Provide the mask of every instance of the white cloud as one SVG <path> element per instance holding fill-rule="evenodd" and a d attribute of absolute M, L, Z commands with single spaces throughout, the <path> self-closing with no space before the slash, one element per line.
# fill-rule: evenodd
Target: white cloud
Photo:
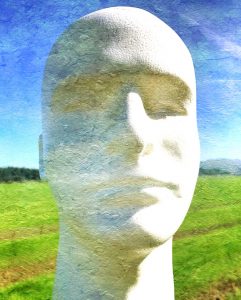
<path fill-rule="evenodd" d="M 200 26 L 200 31 L 204 34 L 206 38 L 213 41 L 219 46 L 221 50 L 226 52 L 237 58 L 241 58 L 241 46 L 234 42 L 229 40 L 227 37 L 218 35 L 217 33 L 212 31 L 209 29 L 202 26 Z"/>
<path fill-rule="evenodd" d="M 237 43 L 230 40 L 230 37 L 225 36 L 221 36 L 221 35 L 214 31 L 210 30 L 208 26 L 203 26 L 201 22 L 194 18 L 190 18 L 190 17 L 184 14 L 180 14 L 180 17 L 184 20 L 191 26 L 198 26 L 199 29 L 207 39 L 216 43 L 220 49 L 222 51 L 226 52 L 232 56 L 237 58 L 241 58 L 241 46 Z"/>

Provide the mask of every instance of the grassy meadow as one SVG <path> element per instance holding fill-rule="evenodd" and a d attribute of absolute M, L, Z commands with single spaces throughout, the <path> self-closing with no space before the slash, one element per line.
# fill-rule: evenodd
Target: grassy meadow
<path fill-rule="evenodd" d="M 173 251 L 176 300 L 237 300 L 241 298 L 241 177 L 223 176 L 208 176 L 206 177 L 199 177 L 193 201 L 189 212 L 182 226 L 174 238 L 174 247 Z M 53 286 L 58 239 L 58 222 L 57 209 L 47 182 L 38 182 L 30 181 L 22 183 L 0 184 L 0 286 L 0 300 L 50 300 Z"/>

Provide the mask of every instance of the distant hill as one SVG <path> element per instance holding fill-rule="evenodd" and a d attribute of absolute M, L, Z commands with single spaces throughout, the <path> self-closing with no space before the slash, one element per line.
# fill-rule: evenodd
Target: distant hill
<path fill-rule="evenodd" d="M 241 160 L 237 159 L 209 159 L 211 160 L 207 160 L 200 163 L 200 168 L 199 175 L 229 175 L 227 174 L 241 176 Z"/>

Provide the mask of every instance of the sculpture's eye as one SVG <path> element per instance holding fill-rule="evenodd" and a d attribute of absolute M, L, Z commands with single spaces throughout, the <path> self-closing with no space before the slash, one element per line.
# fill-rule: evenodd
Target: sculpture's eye
<path fill-rule="evenodd" d="M 100 74 L 101 75 L 91 76 L 71 77 L 60 83 L 53 93 L 52 102 L 52 106 L 55 111 L 59 111 L 70 112 L 78 110 L 83 111 L 93 111 L 103 110 L 108 104 L 109 100 L 118 88 L 120 84 L 117 76 L 114 77 L 110 75 Z"/>
<path fill-rule="evenodd" d="M 53 94 L 52 106 L 55 111 L 62 111 L 67 112 L 76 111 L 101 111 L 110 108 L 113 112 L 122 107 L 129 91 L 135 89 L 141 97 L 147 114 L 154 119 L 166 118 L 166 116 L 187 115 L 186 106 L 187 102 L 191 100 L 191 95 L 190 90 L 183 80 L 177 77 L 169 74 L 157 74 L 152 72 L 142 71 L 133 71 L 131 72 L 119 72 L 91 75 L 86 75 L 68 78 L 57 86 Z"/>
<path fill-rule="evenodd" d="M 164 118 L 167 116 L 178 116 L 187 114 L 186 106 L 187 102 L 190 102 L 191 96 L 190 90 L 186 84 L 182 80 L 177 77 L 167 74 L 163 74 L 163 75 L 151 73 L 146 74 L 141 72 L 136 78 L 137 85 L 138 91 L 142 99 L 146 112 L 151 118 L 156 119 Z"/>

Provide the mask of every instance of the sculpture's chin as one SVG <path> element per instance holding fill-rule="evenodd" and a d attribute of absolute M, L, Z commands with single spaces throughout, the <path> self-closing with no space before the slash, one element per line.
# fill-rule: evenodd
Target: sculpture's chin
<path fill-rule="evenodd" d="M 188 197 L 190 199 L 184 199 L 180 196 L 178 196 L 171 190 L 167 188 L 152 187 L 144 189 L 144 193 L 154 196 L 158 201 L 154 204 L 147 207 L 141 209 L 134 214 L 131 221 L 144 231 L 150 235 L 161 243 L 163 243 L 175 234 L 184 219 L 190 204 L 192 196 Z"/>
<path fill-rule="evenodd" d="M 94 215 L 88 217 L 88 220 L 85 220 L 79 216 L 76 215 L 73 217 L 66 214 L 62 219 L 69 229 L 68 231 L 78 240 L 81 245 L 85 245 L 89 249 L 99 249 L 101 251 L 105 252 L 107 246 L 115 251 L 123 253 L 123 251 L 132 252 L 133 254 L 147 252 L 154 248 L 159 246 L 164 243 L 175 234 L 179 226 L 176 220 L 167 212 L 167 215 L 170 220 L 161 218 L 165 214 L 158 205 L 153 205 L 146 208 L 144 208 L 138 211 L 128 219 L 123 216 L 115 217 L 115 224 L 103 226 L 103 223 L 106 221 L 104 217 L 97 222 Z M 123 217 L 125 220 L 123 223 Z"/>
<path fill-rule="evenodd" d="M 132 218 L 134 222 L 142 232 L 144 232 L 150 237 L 158 244 L 162 244 L 164 243 L 175 234 L 179 227 L 181 222 L 177 222 L 177 220 L 173 220 L 171 216 L 169 215 L 168 215 L 171 220 L 170 221 L 165 218 L 164 220 L 157 216 L 159 212 L 158 209 L 155 205 L 151 208 L 147 208 L 140 211 L 132 217 Z M 159 215 L 163 214 L 161 211 Z"/>

